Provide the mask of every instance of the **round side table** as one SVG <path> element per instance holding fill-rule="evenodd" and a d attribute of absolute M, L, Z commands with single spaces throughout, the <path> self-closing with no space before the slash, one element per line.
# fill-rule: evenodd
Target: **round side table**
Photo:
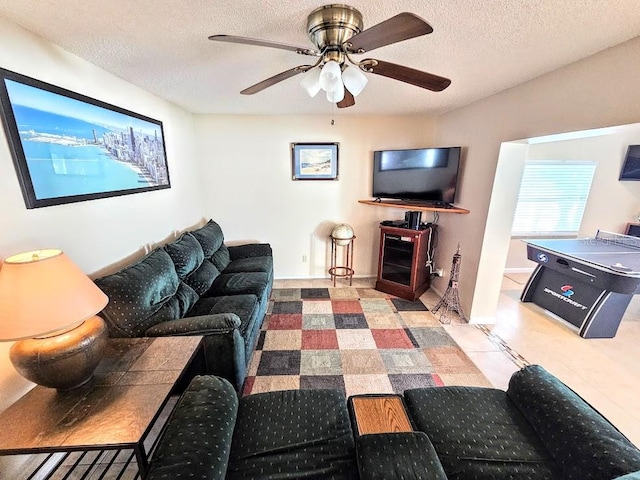
<path fill-rule="evenodd" d="M 328 272 L 333 280 L 333 286 L 336 287 L 336 278 L 348 278 L 350 287 L 352 284 L 352 278 L 354 274 L 353 265 L 353 252 L 355 236 L 348 238 L 337 238 L 330 235 L 331 241 L 331 266 Z M 343 259 L 346 265 L 340 266 L 337 265 L 337 255 L 338 247 L 345 249 Z"/>

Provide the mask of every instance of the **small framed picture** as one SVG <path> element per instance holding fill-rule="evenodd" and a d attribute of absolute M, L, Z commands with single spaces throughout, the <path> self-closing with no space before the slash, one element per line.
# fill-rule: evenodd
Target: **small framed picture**
<path fill-rule="evenodd" d="M 339 143 L 291 143 L 292 157 L 292 180 L 338 180 L 338 171 Z"/>

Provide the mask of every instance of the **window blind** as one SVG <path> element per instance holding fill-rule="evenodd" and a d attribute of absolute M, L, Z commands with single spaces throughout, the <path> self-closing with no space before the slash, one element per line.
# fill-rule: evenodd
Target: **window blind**
<path fill-rule="evenodd" d="M 512 227 L 512 236 L 571 235 L 578 234 L 596 167 L 596 162 L 586 161 L 560 161 L 546 160 L 544 161 L 527 161 L 525 165 Z"/>

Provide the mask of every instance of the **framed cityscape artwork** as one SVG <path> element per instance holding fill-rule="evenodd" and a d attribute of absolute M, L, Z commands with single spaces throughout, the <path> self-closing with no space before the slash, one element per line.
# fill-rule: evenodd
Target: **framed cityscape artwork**
<path fill-rule="evenodd" d="M 170 184 L 162 122 L 8 70 L 0 69 L 0 111 L 19 182 L 28 209 L 170 188 Z"/>
<path fill-rule="evenodd" d="M 339 143 L 291 143 L 292 155 L 292 180 L 338 180 L 338 163 Z"/>

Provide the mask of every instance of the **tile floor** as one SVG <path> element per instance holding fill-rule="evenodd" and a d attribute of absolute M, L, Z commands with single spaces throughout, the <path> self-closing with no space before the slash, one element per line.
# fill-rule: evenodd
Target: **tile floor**
<path fill-rule="evenodd" d="M 624 433 L 631 441 L 640 447 L 640 296 L 634 297 L 614 339 L 583 339 L 563 323 L 533 304 L 519 302 L 519 296 L 527 279 L 528 274 L 510 274 L 504 277 L 496 317 L 496 323 L 489 325 L 470 325 L 461 321 L 456 316 L 445 328 L 495 387 L 505 389 L 512 373 L 526 362 L 540 364 L 580 394 Z M 274 288 L 311 288 L 330 287 L 333 283 L 328 279 L 312 279 L 308 280 L 275 280 Z M 420 299 L 429 307 L 433 307 L 439 299 L 435 292 L 428 290 Z M 371 287 L 375 283 L 373 278 L 353 278 L 353 288 Z M 337 286 L 348 286 L 348 282 L 339 280 Z"/>

